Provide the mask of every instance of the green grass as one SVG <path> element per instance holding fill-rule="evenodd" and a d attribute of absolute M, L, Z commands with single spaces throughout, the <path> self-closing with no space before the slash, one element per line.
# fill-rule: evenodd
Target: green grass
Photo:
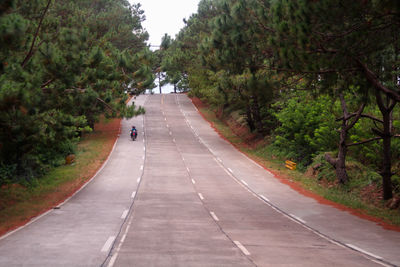
<path fill-rule="evenodd" d="M 387 223 L 400 227 L 400 214 L 399 210 L 390 210 L 384 207 L 384 202 L 379 200 L 372 203 L 366 202 L 359 193 L 361 189 L 371 183 L 379 183 L 379 176 L 378 178 L 371 174 L 366 170 L 359 166 L 354 167 L 349 170 L 349 175 L 352 178 L 349 184 L 344 186 L 331 183 L 331 186 L 327 186 L 320 182 L 324 180 L 329 182 L 335 175 L 332 167 L 324 166 L 326 168 L 319 174 L 323 177 L 312 177 L 307 175 L 303 172 L 297 170 L 293 171 L 286 168 L 284 163 L 285 159 L 274 156 L 271 147 L 266 144 L 260 145 L 253 149 L 246 147 L 242 139 L 233 133 L 229 126 L 217 118 L 212 109 L 203 107 L 199 109 L 203 114 L 213 125 L 219 132 L 224 137 L 239 149 L 250 157 L 263 165 L 267 168 L 279 173 L 281 177 L 283 177 L 298 184 L 303 188 L 328 200 L 352 209 L 359 213 L 380 219 Z M 368 175 L 373 178 L 365 179 Z"/>
<path fill-rule="evenodd" d="M 115 139 L 115 134 L 109 130 L 103 131 L 99 131 L 88 134 L 81 140 L 77 147 L 75 163 L 68 165 L 63 165 L 55 168 L 39 179 L 37 179 L 29 186 L 23 186 L 15 184 L 0 188 L 0 235 L 26 222 L 31 218 L 53 207 L 63 201 L 72 194 L 94 175 L 107 157 L 111 149 Z M 105 125 L 112 123 L 108 119 L 102 124 Z"/>

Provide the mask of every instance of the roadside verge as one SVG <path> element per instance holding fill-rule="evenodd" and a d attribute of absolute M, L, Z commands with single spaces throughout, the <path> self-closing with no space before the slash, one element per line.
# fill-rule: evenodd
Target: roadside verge
<path fill-rule="evenodd" d="M 35 218 L 58 206 L 80 189 L 91 180 L 106 161 L 110 154 L 115 144 L 120 133 L 121 119 L 113 119 L 109 120 L 103 119 L 101 122 L 95 125 L 96 132 L 85 135 L 79 143 L 74 163 L 70 165 L 65 165 L 55 168 L 42 178 L 38 180 L 34 186 L 28 188 L 20 185 L 11 185 L 0 188 L 0 202 L 3 203 L 0 210 L 0 236 L 1 236 L 26 224 Z"/>
<path fill-rule="evenodd" d="M 284 161 L 277 159 L 271 158 L 266 149 L 266 144 L 254 145 L 254 142 L 249 145 L 247 135 L 237 134 L 238 128 L 232 128 L 232 125 L 222 121 L 217 117 L 215 112 L 197 98 L 191 98 L 192 102 L 197 108 L 201 116 L 210 123 L 212 128 L 224 139 L 233 145 L 237 149 L 256 162 L 265 169 L 274 174 L 275 178 L 303 195 L 314 199 L 322 204 L 331 206 L 350 213 L 356 216 L 373 222 L 387 229 L 395 231 L 400 231 L 400 215 L 395 211 L 382 209 L 375 207 L 371 207 L 354 198 L 344 190 L 333 190 L 319 183 L 317 179 L 310 177 L 303 173 L 298 171 L 292 171 L 285 168 Z"/>

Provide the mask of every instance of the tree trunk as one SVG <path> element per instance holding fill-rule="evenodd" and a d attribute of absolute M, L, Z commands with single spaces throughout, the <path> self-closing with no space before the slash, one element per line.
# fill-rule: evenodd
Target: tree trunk
<path fill-rule="evenodd" d="M 348 111 L 345 99 L 343 93 L 339 91 L 339 97 L 341 102 L 341 106 L 343 113 L 342 123 L 340 131 L 340 140 L 338 146 L 338 156 L 335 160 L 329 154 L 325 154 L 325 159 L 335 168 L 336 172 L 337 179 L 339 183 L 343 184 L 347 183 L 349 179 L 346 169 L 346 164 L 347 146 L 346 142 L 349 130 L 352 128 L 359 119 L 364 109 L 365 104 L 361 104 L 359 108 L 352 121 L 351 122 L 352 115 Z"/>
<path fill-rule="evenodd" d="M 393 174 L 391 170 L 391 149 L 392 127 L 392 113 L 394 108 L 397 103 L 396 101 L 390 99 L 390 97 L 386 94 L 386 103 L 384 103 L 381 92 L 375 89 L 375 94 L 378 106 L 382 115 L 383 121 L 383 130 L 381 131 L 378 129 L 373 129 L 374 132 L 380 136 L 383 140 L 383 145 L 382 149 L 383 157 L 382 168 L 380 173 L 382 177 L 383 195 L 383 200 L 391 199 L 393 196 L 392 189 L 392 185 L 391 178 Z"/>
<path fill-rule="evenodd" d="M 340 140 L 338 148 L 338 157 L 337 159 L 335 169 L 336 167 L 336 172 L 337 178 L 339 183 L 344 184 L 348 182 L 348 175 L 346 169 L 346 163 L 347 147 L 346 142 L 348 131 L 346 126 L 346 122 L 347 121 L 343 120 L 342 128 L 340 134 Z"/>
<path fill-rule="evenodd" d="M 177 91 L 177 87 L 175 83 L 174 84 L 174 92 L 176 95 Z"/>
<path fill-rule="evenodd" d="M 253 98 L 253 102 L 251 110 L 252 110 L 252 113 L 254 120 L 255 127 L 260 134 L 264 135 L 265 131 L 264 132 L 264 127 L 262 121 L 262 119 L 260 113 L 260 109 L 257 98 L 255 95 Z"/>
<path fill-rule="evenodd" d="M 382 176 L 383 196 L 384 200 L 390 199 L 393 197 L 392 190 L 391 175 L 392 177 L 391 164 L 391 152 L 392 124 L 392 111 L 388 108 L 381 109 L 383 117 L 383 130 L 382 134 L 383 142 L 383 158 L 381 176 Z"/>
<path fill-rule="evenodd" d="M 340 132 L 340 141 L 338 147 L 338 157 L 336 158 L 332 158 L 329 154 L 325 154 L 325 158 L 335 169 L 337 179 L 340 184 L 344 184 L 348 182 L 348 175 L 346 169 L 346 163 L 347 147 L 346 142 L 348 130 L 346 125 L 348 121 L 343 119 L 342 126 Z"/>
<path fill-rule="evenodd" d="M 253 121 L 251 110 L 249 105 L 247 105 L 246 110 L 246 120 L 250 130 L 252 133 L 255 129 L 254 119 Z"/>

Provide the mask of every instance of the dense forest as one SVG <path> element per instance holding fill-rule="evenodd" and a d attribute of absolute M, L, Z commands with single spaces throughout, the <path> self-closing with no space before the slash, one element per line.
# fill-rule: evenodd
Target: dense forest
<path fill-rule="evenodd" d="M 347 163 L 351 160 L 362 165 L 375 173 L 365 177 L 381 186 L 383 199 L 391 199 L 393 195 L 400 192 L 400 142 L 399 138 L 400 124 L 400 26 L 400 2 L 388 0 L 379 1 L 293 0 L 203 0 L 199 2 L 198 12 L 185 21 L 185 26 L 174 39 L 165 35 L 161 67 L 167 74 L 167 79 L 181 90 L 190 89 L 190 94 L 200 98 L 224 114 L 238 114 L 245 125 L 253 132 L 269 141 L 274 152 L 279 156 L 294 160 L 304 169 L 317 162 L 334 170 L 337 185 L 346 184 L 353 178 L 349 176 Z"/>
<path fill-rule="evenodd" d="M 130 117 L 142 113 L 144 109 L 133 106 L 126 106 L 127 90 L 137 95 L 153 84 L 154 78 L 152 71 L 154 56 L 145 43 L 149 36 L 141 24 L 145 18 L 139 3 L 131 6 L 127 0 L 66 0 L 62 1 L 50 0 L 5 0 L 0 2 L 0 186 L 9 183 L 27 183 L 43 174 L 52 167 L 63 163 L 64 157 L 73 152 L 75 145 L 82 133 L 91 131 L 101 115 L 109 117 Z"/>

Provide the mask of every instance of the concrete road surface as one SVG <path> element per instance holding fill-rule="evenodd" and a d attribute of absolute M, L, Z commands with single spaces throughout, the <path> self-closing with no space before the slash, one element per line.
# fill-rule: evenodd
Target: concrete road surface
<path fill-rule="evenodd" d="M 185 95 L 161 95 L 143 96 L 137 99 L 138 104 L 145 103 L 146 116 L 123 122 L 123 133 L 103 170 L 82 190 L 58 209 L 50 212 L 24 228 L 0 240 L 0 266 L 223 266 L 400 266 L 400 233 L 386 230 L 375 224 L 303 196 L 281 183 L 268 172 L 250 160 L 225 141 L 205 122 Z M 129 140 L 128 132 L 132 123 L 139 127 L 139 140 L 134 142 Z"/>

